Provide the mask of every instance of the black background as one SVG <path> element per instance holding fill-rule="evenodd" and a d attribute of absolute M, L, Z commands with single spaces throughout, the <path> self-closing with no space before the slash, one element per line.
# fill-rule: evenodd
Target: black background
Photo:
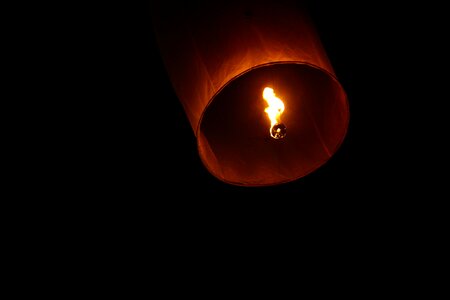
<path fill-rule="evenodd" d="M 197 153 L 196 139 L 181 105 L 172 88 L 158 49 L 152 27 L 149 2 L 107 5 L 96 15 L 98 26 L 90 33 L 86 51 L 89 68 L 85 70 L 83 82 L 93 89 L 87 93 L 85 112 L 96 125 L 88 129 L 88 144 L 83 149 L 82 162 L 86 164 L 84 182 L 101 194 L 142 199 L 166 199 L 173 196 L 178 201 L 191 203 L 192 199 L 208 199 L 213 202 L 224 196 L 232 202 L 238 200 L 233 196 L 244 195 L 246 205 L 254 205 L 265 196 L 270 196 L 273 203 L 286 203 L 298 205 L 324 205 L 332 210 L 359 207 L 369 210 L 377 207 L 382 210 L 394 206 L 399 210 L 404 204 L 406 193 L 417 192 L 425 186 L 424 153 L 420 151 L 429 135 L 424 129 L 427 107 L 422 101 L 432 97 L 425 83 L 433 74 L 430 67 L 435 65 L 432 58 L 440 59 L 436 45 L 442 41 L 434 29 L 439 17 L 433 17 L 439 8 L 412 5 L 395 7 L 386 2 L 356 3 L 329 1 L 306 1 L 320 37 L 337 75 L 347 93 L 350 106 L 350 126 L 342 147 L 326 164 L 311 174 L 294 182 L 278 186 L 254 188 L 233 186 L 219 181 L 205 169 Z"/>
<path fill-rule="evenodd" d="M 218 181 L 203 167 L 197 152 L 195 136 L 167 76 L 153 35 L 149 2 L 108 2 L 103 5 L 68 3 L 81 10 L 68 28 L 60 28 L 50 47 L 41 41 L 26 51 L 36 53 L 39 46 L 56 61 L 55 80 L 47 80 L 42 71 L 50 69 L 44 56 L 38 56 L 43 66 L 35 71 L 43 80 L 38 83 L 55 96 L 56 101 L 44 109 L 54 117 L 44 120 L 44 114 L 39 114 L 40 122 L 47 122 L 46 130 L 27 125 L 27 130 L 36 131 L 39 143 L 29 143 L 21 158 L 38 166 L 30 170 L 17 166 L 17 171 L 30 178 L 31 184 L 20 181 L 17 190 L 18 217 L 7 223 L 6 231 L 22 225 L 25 230 L 14 238 L 26 242 L 20 260 L 44 263 L 34 272 L 50 271 L 48 262 L 54 260 L 57 267 L 54 271 L 66 284 L 75 282 L 74 292 L 86 284 L 101 288 L 102 279 L 108 284 L 101 292 L 120 290 L 125 277 L 133 282 L 133 289 L 126 288 L 127 296 L 140 283 L 164 286 L 164 294 L 179 289 L 183 293 L 196 285 L 184 288 L 175 281 L 188 282 L 192 278 L 202 288 L 210 283 L 193 273 L 198 272 L 217 284 L 214 270 L 246 283 L 255 271 L 265 275 L 268 269 L 277 269 L 276 276 L 288 274 L 290 283 L 297 279 L 290 273 L 303 274 L 323 287 L 323 277 L 346 281 L 339 288 L 367 287 L 369 293 L 385 286 L 399 286 L 401 292 L 414 291 L 408 278 L 419 279 L 418 287 L 423 286 L 422 277 L 442 273 L 428 268 L 443 265 L 437 254 L 443 248 L 447 216 L 441 206 L 447 199 L 440 194 L 435 198 L 435 186 L 445 186 L 446 176 L 439 172 L 445 148 L 436 147 L 434 133 L 446 119 L 437 116 L 446 97 L 436 87 L 446 87 L 445 76 L 438 75 L 447 56 L 442 46 L 448 36 L 442 23 L 445 11 L 427 2 L 393 7 L 391 1 L 333 1 L 307 0 L 312 17 L 337 76 L 347 93 L 350 105 L 350 128 L 341 148 L 324 166 L 308 176 L 284 185 L 256 188 L 232 186 Z M 41 107 L 49 93 L 33 92 L 32 102 Z M 112 290 L 108 275 L 121 281 Z M 66 12 L 58 7 L 56 15 L 64 19 Z M 22 190 L 31 192 L 23 199 L 18 199 Z M 64 275 L 68 272 L 77 277 L 73 282 Z M 408 287 L 400 286 L 400 280 L 408 281 Z M 52 29 L 60 24 L 49 22 Z M 447 135 L 437 135 L 441 141 Z"/>
<path fill-rule="evenodd" d="M 385 293 L 383 287 L 416 294 L 422 287 L 428 297 L 443 280 L 442 273 L 448 224 L 448 210 L 442 207 L 449 200 L 435 187 L 446 187 L 448 181 L 442 161 L 447 155 L 445 147 L 437 147 L 435 141 L 444 141 L 448 133 L 438 134 L 438 128 L 445 128 L 447 110 L 441 105 L 448 97 L 437 88 L 447 86 L 444 62 L 448 54 L 442 46 L 448 35 L 444 23 L 446 10 L 433 6 L 432 2 L 392 6 L 392 1 L 336 1 L 312 0 L 307 2 L 321 39 L 339 80 L 347 93 L 350 106 L 350 127 L 342 146 L 326 164 L 308 176 L 284 185 L 255 188 L 232 186 L 219 181 L 204 168 L 198 155 L 195 136 L 165 71 L 152 29 L 149 1 L 109 1 L 103 4 L 66 2 L 67 7 L 53 6 L 47 11 L 63 20 L 44 19 L 44 15 L 36 13 L 37 18 L 48 23 L 46 30 L 28 23 L 26 29 L 37 33 L 18 59 L 27 58 L 32 61 L 31 70 L 17 66 L 17 71 L 30 77 L 35 84 L 19 87 L 17 103 L 25 109 L 28 104 L 20 98 L 23 90 L 29 91 L 33 120 L 25 124 L 26 134 L 18 134 L 18 158 L 3 157 L 14 165 L 14 172 L 5 175 L 15 181 L 10 193 L 4 192 L 4 203 L 18 206 L 16 211 L 4 208 L 5 237 L 14 236 L 7 248 L 20 259 L 11 259 L 16 273 L 47 292 L 84 292 L 86 286 L 103 294 L 109 291 L 116 295 L 122 288 L 127 296 L 145 286 L 147 294 L 161 290 L 164 294 L 214 291 L 219 294 L 237 285 L 247 286 L 258 273 L 270 278 L 287 278 L 283 286 L 316 283 L 315 291 Z M 18 117 L 4 131 L 22 121 Z M 49 41 L 43 39 L 44 32 L 50 32 Z"/>
<path fill-rule="evenodd" d="M 448 201 L 442 190 L 447 190 L 447 168 L 442 163 L 449 153 L 435 141 L 445 141 L 447 117 L 446 68 L 447 53 L 442 45 L 447 42 L 446 11 L 430 2 L 393 6 L 392 1 L 337 1 L 307 0 L 312 17 L 337 76 L 347 93 L 350 105 L 350 128 L 342 146 L 326 164 L 310 175 L 285 185 L 255 188 L 233 186 L 218 181 L 203 166 L 197 152 L 195 136 L 167 76 L 153 35 L 149 2 L 111 1 L 101 4 L 74 2 L 46 6 L 48 16 L 32 10 L 37 22 L 24 23 L 25 31 L 34 35 L 33 39 L 14 33 L 17 39 L 26 41 L 17 58 L 4 57 L 16 66 L 16 71 L 31 81 L 14 89 L 15 98 L 3 100 L 18 103 L 20 116 L 31 109 L 30 119 L 16 118 L 3 128 L 16 136 L 13 143 L 4 139 L 5 148 L 16 147 L 17 156 L 4 156 L 4 162 L 13 164 L 13 172 L 5 171 L 4 192 L 4 202 L 18 209 L 4 208 L 5 247 L 14 267 L 11 278 L 16 274 L 48 292 L 84 292 L 83 287 L 116 294 L 122 288 L 128 297 L 141 283 L 149 294 L 160 287 L 164 293 L 207 292 L 209 287 L 220 293 L 236 285 L 247 286 L 255 274 L 285 279 L 284 286 L 299 284 L 298 275 L 318 285 L 317 291 L 347 292 L 385 293 L 384 287 L 396 287 L 401 294 L 410 291 L 416 294 L 422 287 L 428 297 L 443 280 L 442 271 L 448 252 L 444 244 L 448 233 L 448 209 L 442 208 Z M 8 23 L 7 31 L 22 20 Z M 17 135 L 11 127 L 24 127 Z M 31 7 L 21 4 L 20 13 Z M 427 280 L 432 282 L 431 288 L 425 285 Z"/>

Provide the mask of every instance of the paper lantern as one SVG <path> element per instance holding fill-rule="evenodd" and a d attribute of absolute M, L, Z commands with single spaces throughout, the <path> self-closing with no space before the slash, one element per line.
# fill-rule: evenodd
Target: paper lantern
<path fill-rule="evenodd" d="M 173 87 L 184 108 L 197 140 L 199 154 L 206 168 L 217 178 L 230 184 L 250 186 L 276 185 L 298 179 L 310 173 L 325 163 L 337 150 L 345 136 L 349 120 L 349 109 L 345 91 L 338 81 L 329 60 L 311 21 L 300 4 L 293 1 L 229 1 L 220 5 L 211 1 L 198 1 L 182 4 L 177 4 L 165 1 L 157 1 L 152 4 L 152 17 L 158 45 Z M 271 109 L 267 97 L 271 97 L 277 104 L 281 100 L 283 108 L 272 108 L 273 121 L 269 119 Z"/>

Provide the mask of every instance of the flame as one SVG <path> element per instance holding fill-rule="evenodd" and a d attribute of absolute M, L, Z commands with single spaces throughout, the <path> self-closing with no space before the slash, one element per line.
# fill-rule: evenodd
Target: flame
<path fill-rule="evenodd" d="M 263 91 L 263 97 L 269 106 L 265 108 L 265 112 L 266 112 L 271 123 L 270 131 L 270 135 L 275 139 L 279 139 L 284 137 L 286 133 L 284 124 L 282 124 L 280 119 L 281 115 L 284 111 L 285 107 L 282 100 L 275 96 L 274 89 L 267 87 Z M 273 127 L 279 125 L 275 129 Z"/>

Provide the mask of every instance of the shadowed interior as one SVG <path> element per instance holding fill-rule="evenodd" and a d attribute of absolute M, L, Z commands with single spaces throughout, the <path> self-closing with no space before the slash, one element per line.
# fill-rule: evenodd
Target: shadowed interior
<path fill-rule="evenodd" d="M 223 181 L 234 184 L 255 186 L 277 184 L 294 180 L 306 175 L 322 165 L 336 152 L 346 133 L 349 117 L 348 105 L 345 93 L 335 78 L 327 72 L 307 64 L 289 63 L 282 63 L 262 66 L 251 70 L 229 82 L 214 98 L 206 109 L 201 120 L 198 136 L 199 152 L 203 162 L 210 172 Z M 267 104 L 262 97 L 264 87 L 272 87 L 277 97 L 284 101 L 285 109 L 280 119 L 287 126 L 287 136 L 277 141 L 270 136 L 270 122 L 264 110 Z"/>

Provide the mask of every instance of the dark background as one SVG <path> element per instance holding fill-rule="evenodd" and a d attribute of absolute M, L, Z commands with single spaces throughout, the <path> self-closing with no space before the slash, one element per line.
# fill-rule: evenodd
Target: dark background
<path fill-rule="evenodd" d="M 343 144 L 334 156 L 323 166 L 311 174 L 294 182 L 272 187 L 251 188 L 228 185 L 216 179 L 204 167 L 197 152 L 196 139 L 181 105 L 172 88 L 158 49 L 152 27 L 149 1 L 130 4 L 114 4 L 102 10 L 98 28 L 91 35 L 93 48 L 89 50 L 90 70 L 85 75 L 94 92 L 90 93 L 86 111 L 96 124 L 89 134 L 91 144 L 85 149 L 89 165 L 86 175 L 88 184 L 101 193 L 117 196 L 165 199 L 171 195 L 180 198 L 209 196 L 210 201 L 224 195 L 232 202 L 234 195 L 246 195 L 246 201 L 258 200 L 264 195 L 271 195 L 274 202 L 284 201 L 327 206 L 331 209 L 360 206 L 365 209 L 372 207 L 403 207 L 405 194 L 423 189 L 426 179 L 421 148 L 429 136 L 423 128 L 427 108 L 422 99 L 432 97 L 424 82 L 432 76 L 433 58 L 440 55 L 433 50 L 442 39 L 438 36 L 433 36 L 438 8 L 411 5 L 394 7 L 387 2 L 355 3 L 331 1 L 306 1 L 311 16 L 338 78 L 347 93 L 350 106 L 350 126 Z"/>
<path fill-rule="evenodd" d="M 15 172 L 29 180 L 18 180 L 4 199 L 18 206 L 16 213 L 5 207 L 5 234 L 15 237 L 8 247 L 21 259 L 13 260 L 16 271 L 45 288 L 37 278 L 49 278 L 63 288 L 51 291 L 81 291 L 83 286 L 116 293 L 124 286 L 128 297 L 143 282 L 150 292 L 161 286 L 165 294 L 176 291 L 186 293 L 200 286 L 202 291 L 225 282 L 216 292 L 227 291 L 239 282 L 247 284 L 255 273 L 267 275 L 269 270 L 297 285 L 299 274 L 320 286 L 317 290 L 347 291 L 384 292 L 383 287 L 397 287 L 402 294 L 424 287 L 427 297 L 442 280 L 442 273 L 448 224 L 448 210 L 442 207 L 449 200 L 442 194 L 436 195 L 436 186 L 447 188 L 446 168 L 441 163 L 447 155 L 445 147 L 436 147 L 435 141 L 445 140 L 449 133 L 436 134 L 447 122 L 446 111 L 441 104 L 449 97 L 437 88 L 448 86 L 443 63 L 448 55 L 442 46 L 448 36 L 443 22 L 446 11 L 427 2 L 393 7 L 390 1 L 334 1 L 310 0 L 310 12 L 337 76 L 347 93 L 350 105 L 350 128 L 341 148 L 325 165 L 310 175 L 285 185 L 256 188 L 231 186 L 217 180 L 203 166 L 197 152 L 195 136 L 166 74 L 153 34 L 148 2 L 110 1 L 104 4 L 66 3 L 78 9 L 68 27 L 56 28 L 63 22 L 47 20 L 50 29 L 58 28 L 50 43 L 42 40 L 41 28 L 36 28 L 37 36 L 24 51 L 24 56 L 40 62 L 33 72 L 17 67 L 41 87 L 22 86 L 17 91 L 28 90 L 37 121 L 23 127 L 37 136 L 29 142 L 26 136 L 18 135 L 17 140 L 27 140 L 17 159 L 5 156 L 3 160 L 12 162 Z M 72 8 L 52 7 L 49 13 L 63 19 Z M 430 289 L 425 284 L 424 276 L 434 284 Z M 339 285 L 322 284 L 328 278 Z M 25 107 L 27 103 L 18 98 L 17 103 Z M 132 289 L 123 284 L 129 279 Z M 52 95 L 56 101 L 46 101 Z"/>
<path fill-rule="evenodd" d="M 432 136 L 446 119 L 437 116 L 446 97 L 437 87 L 447 87 L 446 77 L 439 75 L 447 55 L 442 46 L 448 35 L 442 23 L 444 11 L 428 2 L 394 7 L 390 2 L 310 0 L 307 5 L 337 76 L 347 93 L 350 105 L 350 128 L 341 148 L 324 166 L 306 177 L 285 185 L 257 188 L 231 186 L 217 180 L 203 167 L 197 152 L 195 136 L 166 74 L 153 35 L 148 2 L 109 2 L 99 7 L 78 3 L 69 3 L 83 11 L 71 23 L 72 29 L 61 28 L 48 50 L 46 43 L 36 43 L 26 50 L 35 53 L 38 46 L 57 58 L 57 80 L 48 80 L 41 70 L 48 70 L 44 56 L 37 57 L 44 66 L 35 70 L 44 80 L 38 83 L 55 95 L 56 101 L 45 108 L 55 118 L 48 118 L 46 130 L 27 125 L 37 133 L 39 143 L 29 143 L 21 157 L 39 161 L 31 172 L 17 165 L 16 170 L 31 179 L 32 185 L 20 180 L 13 190 L 13 202 L 19 206 L 17 216 L 6 222 L 6 233 L 12 232 L 16 240 L 29 244 L 11 243 L 23 252 L 20 259 L 43 262 L 37 271 L 49 270 L 49 261 L 55 261 L 55 274 L 72 273 L 78 280 L 72 281 L 66 276 L 59 276 L 65 284 L 75 282 L 77 291 L 83 285 L 102 287 L 101 280 L 109 284 L 100 292 L 113 291 L 108 275 L 119 282 L 117 289 L 123 286 L 125 277 L 138 285 L 142 282 L 165 287 L 164 292 L 190 290 L 174 282 L 193 278 L 204 287 L 203 276 L 217 284 L 216 270 L 235 281 L 246 282 L 256 272 L 266 275 L 268 268 L 276 268 L 276 275 L 289 274 L 290 283 L 297 278 L 284 268 L 311 278 L 344 279 L 345 284 L 337 288 L 359 287 L 370 293 L 384 286 L 399 286 L 401 293 L 417 290 L 410 283 L 424 286 L 423 278 L 438 274 L 443 260 L 436 254 L 444 248 L 448 210 L 440 207 L 448 201 L 441 195 L 435 196 L 435 186 L 446 186 L 445 148 L 436 147 L 434 141 L 445 139 L 446 135 Z M 48 93 L 33 92 L 32 102 L 37 106 L 45 105 Z M 15 233 L 11 228 L 24 226 L 24 233 Z M 58 7 L 57 14 L 64 19 L 65 11 Z M 405 288 L 399 283 L 402 279 L 408 283 Z M 62 44 L 61 37 L 67 37 L 67 44 Z M 22 190 L 30 193 L 20 198 Z M 427 296 L 434 288 L 426 289 Z M 135 290 L 127 288 L 127 295 Z M 52 28 L 59 24 L 49 22 Z"/>

